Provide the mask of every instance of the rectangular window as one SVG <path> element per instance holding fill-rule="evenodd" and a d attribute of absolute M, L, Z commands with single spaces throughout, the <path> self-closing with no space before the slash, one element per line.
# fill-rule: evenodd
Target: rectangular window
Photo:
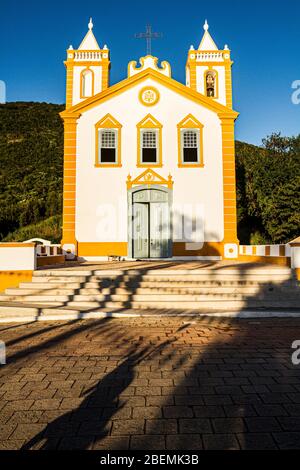
<path fill-rule="evenodd" d="M 117 144 L 118 134 L 116 129 L 100 129 L 99 132 L 99 163 L 117 163 Z"/>
<path fill-rule="evenodd" d="M 142 130 L 142 140 L 141 144 L 142 148 L 141 150 L 142 152 L 142 162 L 140 163 L 157 163 L 158 145 L 158 134 L 157 130 Z"/>
<path fill-rule="evenodd" d="M 182 138 L 181 140 L 182 144 L 182 163 L 199 163 L 199 130 L 195 129 L 192 130 L 182 130 Z"/>

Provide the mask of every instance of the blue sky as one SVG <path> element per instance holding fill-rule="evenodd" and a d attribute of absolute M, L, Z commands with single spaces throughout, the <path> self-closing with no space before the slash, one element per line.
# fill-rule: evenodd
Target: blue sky
<path fill-rule="evenodd" d="M 32 0 L 22 1 L 2 2 L 0 24 L 1 57 L 0 66 L 0 79 L 7 83 L 7 101 L 43 101 L 62 104 L 65 99 L 65 70 L 63 64 L 66 49 L 71 43 L 76 49 L 86 32 L 89 16 L 93 17 L 95 35 L 101 47 L 106 42 L 111 52 L 111 83 L 115 83 L 126 77 L 127 65 L 130 60 L 136 60 L 145 53 L 145 41 L 134 39 L 134 33 L 143 31 L 147 22 L 152 24 L 153 30 L 163 32 L 163 38 L 153 42 L 153 55 L 172 64 L 172 77 L 184 83 L 186 55 L 190 44 L 198 45 L 202 36 L 204 19 L 208 19 L 211 34 L 220 49 L 227 43 L 232 51 L 233 71 L 234 108 L 240 112 L 236 128 L 236 138 L 251 143 L 260 143 L 262 138 L 274 131 L 280 131 L 285 135 L 295 135 L 300 133 L 300 105 L 292 104 L 291 98 L 292 90 L 291 85 L 294 80 L 300 80 L 300 0 L 275 1 L 271 0 L 233 0 L 195 1 L 185 2 L 176 0 L 158 1 L 107 1 L 85 0 L 81 2 L 66 0 Z"/>

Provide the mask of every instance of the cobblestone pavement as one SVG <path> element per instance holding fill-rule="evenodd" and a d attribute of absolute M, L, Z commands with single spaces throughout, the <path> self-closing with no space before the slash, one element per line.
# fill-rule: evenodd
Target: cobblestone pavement
<path fill-rule="evenodd" d="M 10 324 L 0 324 L 0 340 L 5 341 L 7 350 L 7 365 L 0 367 L 0 449 L 128 449 L 272 449 L 300 448 L 300 366 L 294 366 L 291 361 L 291 343 L 300 337 L 300 319 L 231 320 L 202 318 L 196 321 L 182 318 L 157 319 L 103 319 L 87 321 Z"/>

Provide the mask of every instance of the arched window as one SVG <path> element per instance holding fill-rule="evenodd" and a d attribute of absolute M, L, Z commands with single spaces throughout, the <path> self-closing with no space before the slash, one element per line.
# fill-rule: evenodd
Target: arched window
<path fill-rule="evenodd" d="M 210 70 L 205 73 L 205 84 L 206 96 L 214 98 L 218 97 L 217 96 L 217 72 L 213 70 Z"/>
<path fill-rule="evenodd" d="M 81 98 L 85 98 L 93 96 L 93 88 L 94 76 L 93 71 L 89 69 L 86 69 L 81 72 Z"/>

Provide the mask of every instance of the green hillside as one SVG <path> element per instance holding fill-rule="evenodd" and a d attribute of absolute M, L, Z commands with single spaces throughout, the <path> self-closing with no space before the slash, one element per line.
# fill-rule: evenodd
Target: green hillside
<path fill-rule="evenodd" d="M 62 209 L 63 127 L 58 113 L 63 110 L 65 106 L 42 103 L 25 103 L 19 102 L 0 105 L 0 239 L 6 238 L 8 234 L 28 225 L 37 223 L 51 216 L 61 214 Z"/>
<path fill-rule="evenodd" d="M 63 163 L 63 126 L 58 113 L 63 110 L 65 106 L 43 103 L 16 102 L 0 105 L 0 240 L 11 241 L 20 241 L 35 236 L 59 241 L 61 237 L 62 189 Z M 272 243 L 287 242 L 300 234 L 300 137 L 286 138 L 275 134 L 264 141 L 261 147 L 236 141 L 237 192 L 238 200 L 238 232 L 241 243 Z"/>

